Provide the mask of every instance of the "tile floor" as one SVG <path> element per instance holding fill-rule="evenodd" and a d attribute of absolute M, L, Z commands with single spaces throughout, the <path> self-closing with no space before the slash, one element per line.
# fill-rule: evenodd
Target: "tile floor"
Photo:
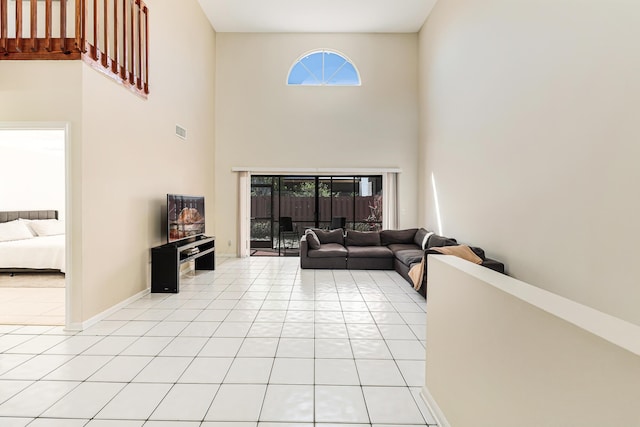
<path fill-rule="evenodd" d="M 389 271 L 299 270 L 299 258 L 275 258 L 218 259 L 216 272 L 198 272 L 182 279 L 180 294 L 148 294 L 81 333 L 65 332 L 62 327 L 0 325 L 0 426 L 189 427 L 395 427 L 436 425 L 418 393 L 424 382 L 425 301 L 397 273 Z"/>
<path fill-rule="evenodd" d="M 65 288 L 22 288 L 0 287 L 0 324 L 45 325 L 64 325 L 65 317 Z"/>

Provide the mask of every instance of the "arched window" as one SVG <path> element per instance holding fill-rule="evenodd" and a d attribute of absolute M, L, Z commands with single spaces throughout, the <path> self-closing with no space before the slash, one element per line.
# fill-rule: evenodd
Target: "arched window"
<path fill-rule="evenodd" d="M 292 85 L 305 85 L 320 86 L 325 85 L 348 86 L 358 86 L 361 84 L 360 75 L 352 62 L 342 54 L 335 51 L 323 49 L 307 53 L 302 56 L 294 63 L 289 72 L 287 84 Z"/>

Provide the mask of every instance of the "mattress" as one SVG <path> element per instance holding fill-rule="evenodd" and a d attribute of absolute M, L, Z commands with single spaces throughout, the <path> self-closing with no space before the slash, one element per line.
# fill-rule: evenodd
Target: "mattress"
<path fill-rule="evenodd" d="M 0 242 L 0 269 L 7 268 L 46 269 L 55 269 L 65 273 L 65 235 L 55 235 L 51 236 L 42 236 L 29 239 L 20 240 L 5 242 Z"/>

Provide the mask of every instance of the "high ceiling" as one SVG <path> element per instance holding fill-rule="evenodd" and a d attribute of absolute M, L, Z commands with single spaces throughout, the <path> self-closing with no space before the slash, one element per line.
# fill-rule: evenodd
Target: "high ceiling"
<path fill-rule="evenodd" d="M 198 0 L 202 8 L 217 32 L 336 32 L 359 33 L 413 33 L 419 31 L 437 0 L 264 0 Z"/>

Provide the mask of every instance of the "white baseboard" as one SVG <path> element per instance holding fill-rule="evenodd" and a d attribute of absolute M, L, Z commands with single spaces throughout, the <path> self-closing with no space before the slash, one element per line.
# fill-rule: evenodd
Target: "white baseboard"
<path fill-rule="evenodd" d="M 83 322 L 73 322 L 66 325 L 64 329 L 67 331 L 71 331 L 76 332 L 82 331 L 94 325 L 100 321 L 106 318 L 120 309 L 135 301 L 145 295 L 150 294 L 150 288 L 148 288 L 126 299 L 104 311 Z"/>
<path fill-rule="evenodd" d="M 435 400 L 425 385 L 421 390 L 420 394 L 424 402 L 435 419 L 437 423 L 438 427 L 452 427 L 449 423 Z"/>

